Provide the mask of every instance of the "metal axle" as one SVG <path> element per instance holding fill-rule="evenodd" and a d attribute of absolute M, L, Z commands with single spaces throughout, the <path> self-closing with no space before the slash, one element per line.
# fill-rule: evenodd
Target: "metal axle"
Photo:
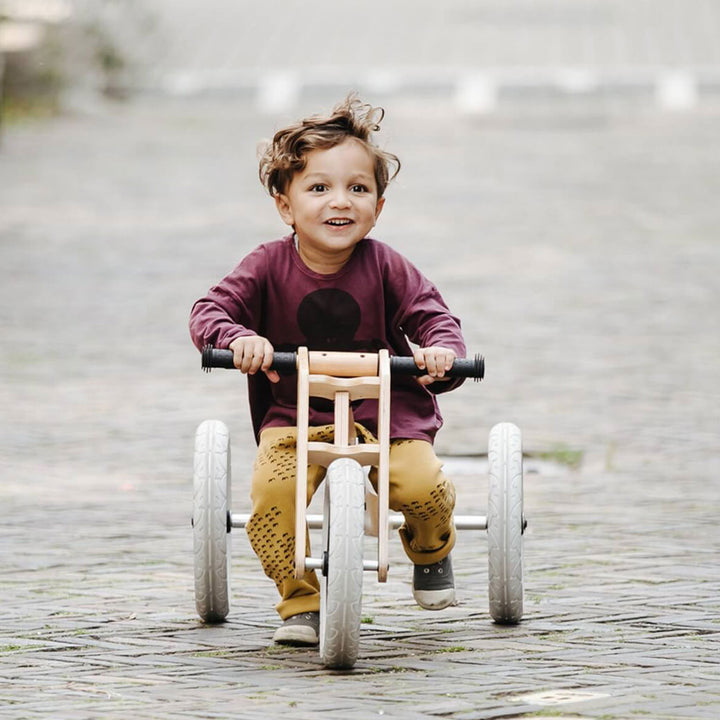
<path fill-rule="evenodd" d="M 487 530 L 487 516 L 456 515 L 454 518 L 454 523 L 457 530 Z M 231 527 L 236 528 L 244 528 L 249 520 L 250 514 L 233 514 L 231 516 Z M 323 520 L 323 515 L 307 515 L 307 525 L 311 529 L 317 529 L 322 528 Z M 404 517 L 400 514 L 390 514 L 388 518 L 390 529 L 396 529 L 401 527 L 404 522 Z"/>

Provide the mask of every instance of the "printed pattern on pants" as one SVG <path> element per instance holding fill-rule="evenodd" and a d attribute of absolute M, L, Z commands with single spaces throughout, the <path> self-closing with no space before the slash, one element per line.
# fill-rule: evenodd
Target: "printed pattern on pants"
<path fill-rule="evenodd" d="M 261 562 L 265 574 L 274 581 L 281 597 L 277 610 L 283 619 L 296 614 L 319 609 L 319 585 L 314 571 L 307 571 L 301 579 L 294 579 L 295 532 L 295 484 L 297 433 L 296 428 L 268 428 L 262 432 L 253 471 L 251 494 L 252 510 L 246 529 L 252 547 Z M 455 540 L 452 516 L 455 499 L 454 487 L 442 474 L 441 465 L 430 443 L 420 440 L 398 440 L 391 442 L 389 491 L 390 509 L 404 514 L 405 523 L 399 532 L 405 551 L 414 563 L 427 564 L 440 560 L 450 552 Z M 327 469 L 311 464 L 308 468 L 308 504 L 324 477 Z M 309 428 L 309 441 L 333 442 L 333 425 Z M 375 442 L 374 437 L 362 426 L 356 425 L 360 442 Z M 376 473 L 374 467 L 370 473 L 370 481 L 375 485 Z M 309 534 L 306 530 L 306 546 L 310 552 Z"/>

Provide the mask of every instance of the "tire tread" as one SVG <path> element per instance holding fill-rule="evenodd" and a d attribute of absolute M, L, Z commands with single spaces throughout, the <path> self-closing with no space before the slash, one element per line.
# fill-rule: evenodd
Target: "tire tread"
<path fill-rule="evenodd" d="M 513 624 L 521 620 L 523 613 L 523 554 L 522 549 L 523 517 L 523 470 L 522 439 L 520 429 L 512 423 L 500 423 L 491 430 L 488 449 L 490 483 L 488 513 L 488 548 L 489 604 L 490 613 L 495 622 Z"/>
<path fill-rule="evenodd" d="M 231 476 L 229 431 L 222 421 L 212 420 L 201 423 L 195 435 L 193 509 L 193 540 L 195 600 L 197 613 L 205 623 L 215 623 L 225 621 L 229 611 L 229 592 L 230 536 L 227 530 L 227 515 L 230 509 Z"/>
<path fill-rule="evenodd" d="M 352 668 L 358 657 L 362 599 L 365 484 L 362 469 L 355 460 L 341 459 L 333 462 L 329 467 L 326 479 L 330 496 L 330 521 L 327 530 L 328 576 L 322 579 L 320 649 L 322 663 L 331 668 Z"/>

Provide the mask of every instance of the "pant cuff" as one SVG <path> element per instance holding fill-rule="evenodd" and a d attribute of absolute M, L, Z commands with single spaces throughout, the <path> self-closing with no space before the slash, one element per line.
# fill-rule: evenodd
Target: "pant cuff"
<path fill-rule="evenodd" d="M 283 600 L 275 606 L 278 613 L 283 621 L 292 616 L 308 612 L 318 612 L 320 608 L 320 597 L 319 592 L 314 594 L 300 596 L 300 597 Z"/>
<path fill-rule="evenodd" d="M 425 565 L 433 564 L 442 560 L 451 552 L 455 544 L 456 538 L 456 531 L 453 523 L 450 527 L 448 538 L 441 547 L 424 550 L 418 550 L 413 547 L 413 539 L 408 527 L 404 525 L 400 527 L 399 534 L 405 551 L 408 557 L 414 564 Z"/>

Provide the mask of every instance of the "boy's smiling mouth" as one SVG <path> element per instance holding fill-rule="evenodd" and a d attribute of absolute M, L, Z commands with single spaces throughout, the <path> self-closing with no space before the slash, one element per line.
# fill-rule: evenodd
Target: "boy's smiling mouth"
<path fill-rule="evenodd" d="M 326 221 L 324 223 L 334 226 L 344 226 L 352 224 L 354 222 L 350 219 L 346 218 L 333 218 Z"/>

